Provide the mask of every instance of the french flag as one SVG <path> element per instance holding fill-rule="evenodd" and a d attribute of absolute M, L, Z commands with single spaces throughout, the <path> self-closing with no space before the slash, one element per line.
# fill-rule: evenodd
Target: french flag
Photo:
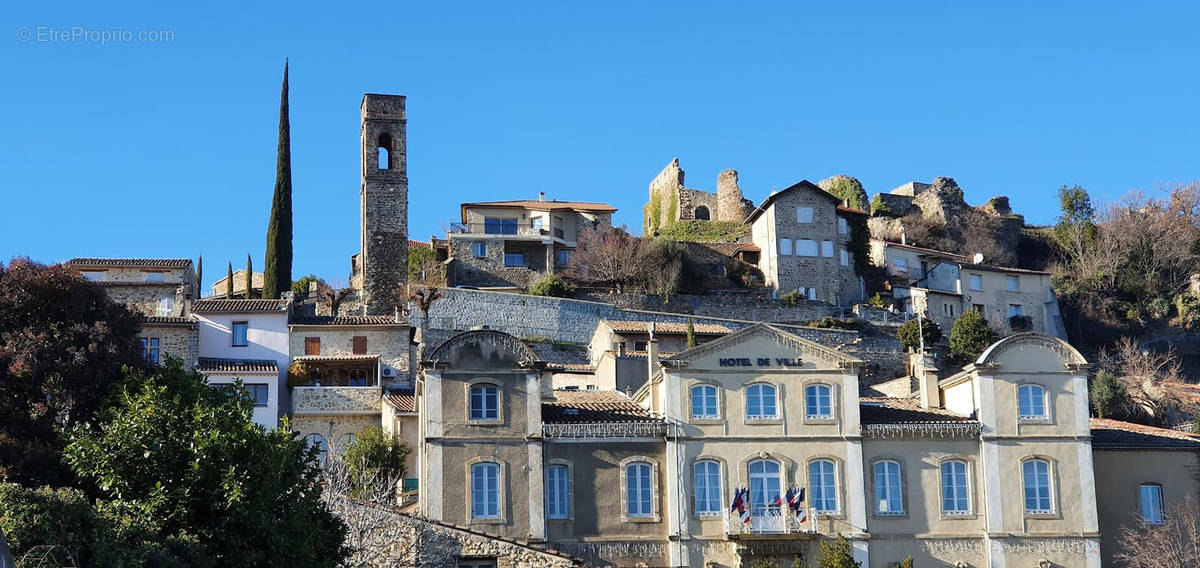
<path fill-rule="evenodd" d="M 794 487 L 788 491 L 788 503 L 790 508 L 794 511 L 798 511 L 805 498 L 805 489 L 802 487 Z"/>
<path fill-rule="evenodd" d="M 743 494 L 743 490 L 739 488 L 735 488 L 735 492 L 731 502 L 730 513 L 742 511 L 745 506 Z"/>

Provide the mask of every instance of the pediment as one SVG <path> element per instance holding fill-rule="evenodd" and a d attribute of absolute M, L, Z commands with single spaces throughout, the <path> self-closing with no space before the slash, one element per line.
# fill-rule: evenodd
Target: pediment
<path fill-rule="evenodd" d="M 442 366 L 453 369 L 488 370 L 506 370 L 528 368 L 535 365 L 538 361 L 536 354 L 519 339 L 509 334 L 494 330 L 475 330 L 458 334 L 441 343 L 422 363 L 426 365 Z"/>
<path fill-rule="evenodd" d="M 1089 363 L 1074 347 L 1060 339 L 1040 333 L 1020 333 L 1005 338 L 989 346 L 976 360 L 976 364 L 994 366 L 1005 372 L 1061 372 L 1073 366 L 1085 366 Z"/>
<path fill-rule="evenodd" d="M 767 324 L 757 324 L 745 329 L 679 353 L 663 360 L 665 365 L 676 363 L 695 369 L 734 370 L 795 369 L 819 370 L 842 369 L 862 364 L 862 360 Z"/>

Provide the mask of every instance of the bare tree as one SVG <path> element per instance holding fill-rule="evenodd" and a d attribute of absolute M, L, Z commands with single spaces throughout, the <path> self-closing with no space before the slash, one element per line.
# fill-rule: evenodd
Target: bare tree
<path fill-rule="evenodd" d="M 1139 516 L 1137 527 L 1121 527 L 1116 543 L 1121 551 L 1113 557 L 1129 568 L 1200 568 L 1200 509 L 1195 498 L 1189 496 L 1185 502 L 1168 507 L 1161 524 L 1146 524 Z"/>
<path fill-rule="evenodd" d="M 570 256 L 566 272 L 568 276 L 583 282 L 613 286 L 620 290 L 624 290 L 638 283 L 648 271 L 654 268 L 651 263 L 649 240 L 632 237 L 624 228 L 597 227 L 584 230 L 579 237 L 577 248 Z"/>
<path fill-rule="evenodd" d="M 1180 363 L 1172 347 L 1162 352 L 1143 348 L 1137 341 L 1124 336 L 1113 348 L 1101 350 L 1100 365 L 1119 379 L 1127 396 L 1122 409 L 1127 416 L 1147 415 L 1153 422 L 1163 425 L 1172 410 L 1180 408 L 1184 405 L 1178 396 L 1179 388 L 1173 388 L 1185 382 Z"/>

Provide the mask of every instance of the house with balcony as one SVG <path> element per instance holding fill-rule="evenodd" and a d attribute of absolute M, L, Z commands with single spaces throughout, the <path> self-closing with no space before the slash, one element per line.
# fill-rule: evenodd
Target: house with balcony
<path fill-rule="evenodd" d="M 610 228 L 616 208 L 603 203 L 547 200 L 542 193 L 538 199 L 465 203 L 460 206 L 461 222 L 452 224 L 445 241 L 437 243 L 447 261 L 447 280 L 451 286 L 472 286 L 494 288 L 523 288 L 565 267 L 583 232 L 588 228 Z"/>
<path fill-rule="evenodd" d="M 287 322 L 291 304 L 290 299 L 205 299 L 193 303 L 193 313 L 199 328 L 200 362 L 197 369 L 205 375 L 210 385 L 231 384 L 240 379 L 254 402 L 253 420 L 267 428 L 275 428 L 290 406 L 285 381 L 289 359 Z"/>
<path fill-rule="evenodd" d="M 67 267 L 76 270 L 82 277 L 103 287 L 108 297 L 115 302 L 123 304 L 138 315 L 141 322 L 140 338 L 143 357 L 151 363 L 162 363 L 168 356 L 178 358 L 189 368 L 197 364 L 198 338 L 197 323 L 191 318 L 192 302 L 199 298 L 199 289 L 191 258 L 75 258 L 63 263 Z"/>
<path fill-rule="evenodd" d="M 287 371 L 291 400 L 292 428 L 322 451 L 344 451 L 359 432 L 370 426 L 381 427 L 415 447 L 417 439 L 416 416 L 412 401 L 412 383 L 409 363 L 415 349 L 410 327 L 393 316 L 337 316 L 293 316 L 288 324 L 288 351 L 290 362 Z M 415 453 L 407 465 L 411 476 L 416 472 Z"/>

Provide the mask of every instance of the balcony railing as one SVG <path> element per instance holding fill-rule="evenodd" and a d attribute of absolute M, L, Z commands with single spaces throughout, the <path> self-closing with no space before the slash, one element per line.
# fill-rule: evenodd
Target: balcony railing
<path fill-rule="evenodd" d="M 752 512 L 749 518 L 749 522 L 745 522 L 738 512 L 726 512 L 725 519 L 725 527 L 727 536 L 760 535 L 809 534 L 815 534 L 817 530 L 816 518 L 818 513 L 815 509 L 807 509 L 807 518 L 804 522 L 800 521 L 798 516 L 789 509 L 772 507 Z"/>
<path fill-rule="evenodd" d="M 503 236 L 545 236 L 549 234 L 548 230 L 542 227 L 518 226 L 504 226 L 490 225 L 483 223 L 451 223 L 449 233 L 452 234 L 481 234 Z"/>
<path fill-rule="evenodd" d="M 585 423 L 543 424 L 543 436 L 549 438 L 660 438 L 667 435 L 669 425 L 661 422 L 630 422 L 628 423 Z"/>

